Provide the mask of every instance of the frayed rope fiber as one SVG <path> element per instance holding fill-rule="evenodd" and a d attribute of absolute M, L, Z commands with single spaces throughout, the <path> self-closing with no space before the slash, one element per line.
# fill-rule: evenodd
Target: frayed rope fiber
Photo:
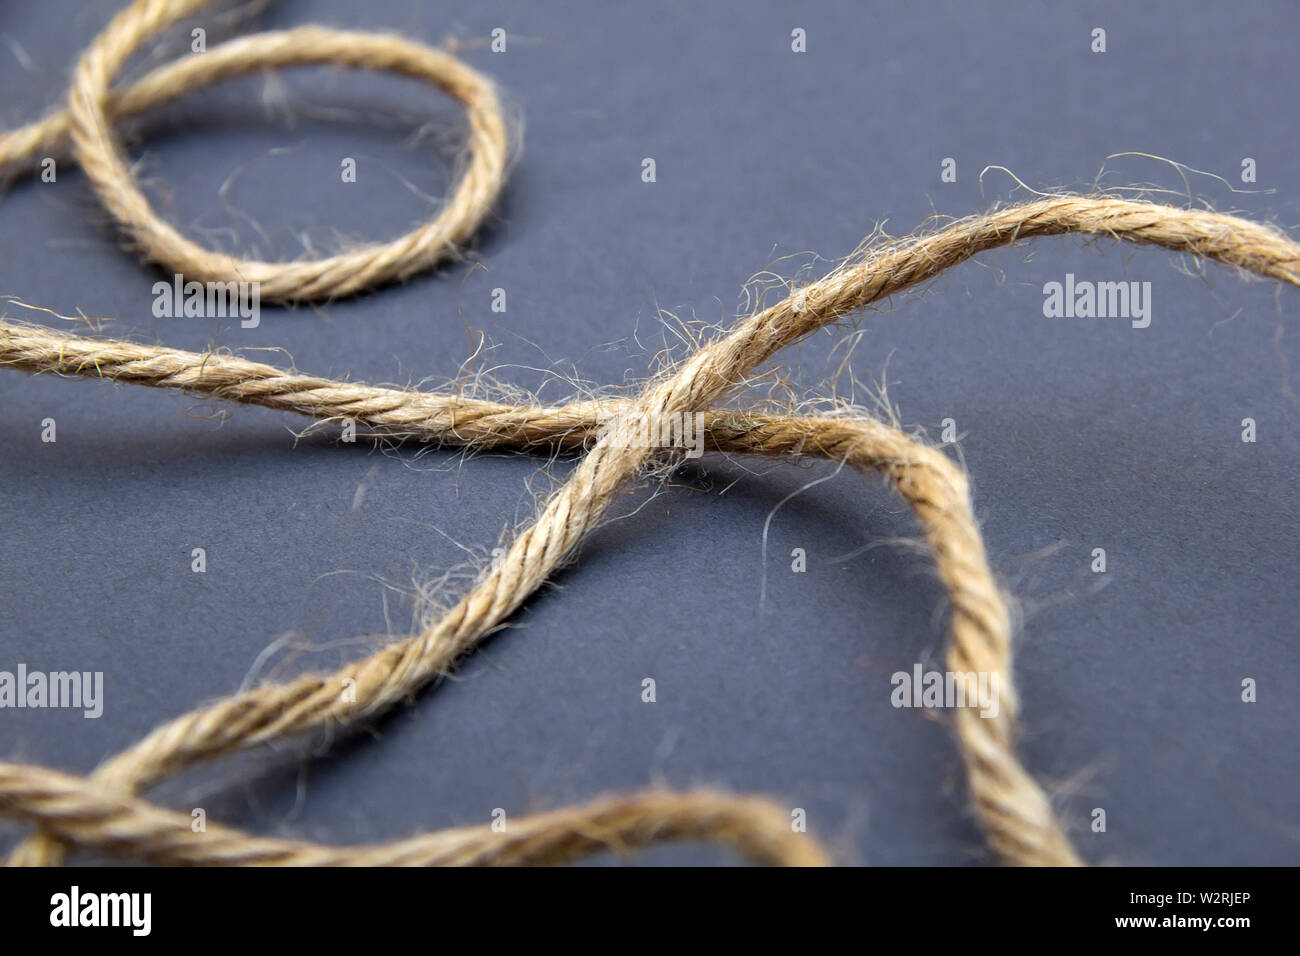
<path fill-rule="evenodd" d="M 1300 246 L 1278 230 L 1232 216 L 1104 196 L 1060 195 L 975 216 L 898 240 L 868 244 L 825 276 L 746 318 L 646 384 L 638 396 L 547 406 L 502 404 L 460 394 L 377 387 L 310 376 L 218 352 L 201 353 L 62 333 L 22 323 L 0 322 L 0 363 L 26 372 L 102 378 L 182 391 L 329 420 L 349 419 L 373 433 L 455 447 L 582 453 L 570 480 L 551 495 L 534 520 L 451 609 L 419 633 L 338 670 L 248 690 L 174 718 L 84 778 L 32 766 L 0 762 L 0 812 L 38 825 L 10 860 L 20 864 L 56 864 L 70 845 L 105 849 L 128 857 L 174 864 L 504 864 L 561 862 L 600 849 L 627 850 L 665 839 L 710 839 L 760 862 L 813 866 L 829 859 L 812 835 L 792 832 L 788 810 L 766 799 L 705 792 L 646 792 L 512 820 L 504 833 L 485 826 L 449 829 L 377 846 L 335 847 L 252 836 L 220 825 L 192 833 L 190 817 L 149 804 L 139 794 L 184 768 L 291 735 L 351 723 L 389 708 L 431 682 L 504 622 L 577 548 L 632 479 L 675 458 L 672 449 L 628 446 L 613 439 L 608 425 L 621 416 L 704 413 L 708 450 L 788 459 L 823 458 L 885 475 L 915 512 L 951 603 L 950 672 L 999 674 L 1004 692 L 996 717 L 982 717 L 973 697 L 955 712 L 954 726 L 976 812 L 999 859 L 1011 865 L 1076 865 L 1080 862 L 1044 791 L 1016 757 L 1011 615 L 986 558 L 964 473 L 948 456 L 886 423 L 850 416 L 798 416 L 714 407 L 775 353 L 822 327 L 929 279 L 985 250 L 1037 236 L 1079 234 L 1154 245 L 1300 286 Z M 281 301 L 325 300 L 426 269 L 467 239 L 490 210 L 505 173 L 505 126 L 490 83 L 446 55 L 398 39 L 307 28 L 232 41 L 199 56 L 162 67 L 126 89 L 110 89 L 111 78 L 146 38 L 206 4 L 207 0 L 141 0 L 120 13 L 87 50 L 76 70 L 66 111 L 0 138 L 0 160 L 19 163 L 66 139 L 103 202 L 146 258 L 197 278 L 258 280 Z M 154 216 L 130 176 L 108 124 L 200 84 L 249 69 L 311 62 L 399 70 L 427 77 L 464 101 L 471 114 L 471 165 L 442 217 L 399 241 L 329 259 L 282 264 L 240 261 L 196 247 Z"/>

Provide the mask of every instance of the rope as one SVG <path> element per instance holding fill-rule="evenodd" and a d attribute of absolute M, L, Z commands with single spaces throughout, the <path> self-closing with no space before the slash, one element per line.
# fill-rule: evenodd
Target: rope
<path fill-rule="evenodd" d="M 776 353 L 818 329 L 928 280 L 983 251 L 1039 236 L 1078 234 L 1155 245 L 1300 286 L 1300 246 L 1275 229 L 1231 216 L 1103 196 L 1053 196 L 968 218 L 902 239 L 866 245 L 829 274 L 746 318 L 646 384 L 639 395 L 550 406 L 508 405 L 457 394 L 377 387 L 310 376 L 218 352 L 201 353 L 62 333 L 21 323 L 0 322 L 0 363 L 21 371 L 108 379 L 258 405 L 322 420 L 349 419 L 373 433 L 460 447 L 581 452 L 570 480 L 551 495 L 534 520 L 452 608 L 420 632 L 338 670 L 254 688 L 172 719 L 83 778 L 0 762 L 0 811 L 37 823 L 40 830 L 14 853 L 13 863 L 58 863 L 67 845 L 89 846 L 165 863 L 485 863 L 553 862 L 601 847 L 628 848 L 667 838 L 714 839 L 764 862 L 811 864 L 826 860 L 812 836 L 792 833 L 788 814 L 766 801 L 711 793 L 644 794 L 528 817 L 499 834 L 481 827 L 446 830 L 383 846 L 336 848 L 250 836 L 219 825 L 194 834 L 188 817 L 153 806 L 138 795 L 181 769 L 271 741 L 376 715 L 426 686 L 502 624 L 575 551 L 632 479 L 675 458 L 672 450 L 618 441 L 612 423 L 704 412 L 708 450 L 782 458 L 817 457 L 885 475 L 915 512 L 951 602 L 950 672 L 998 674 L 1003 692 L 996 716 L 982 717 L 973 700 L 955 712 L 954 725 L 976 812 L 1000 860 L 1022 865 L 1074 865 L 1080 863 L 1045 793 L 1016 756 L 1011 616 L 987 560 L 964 473 L 946 455 L 881 422 L 848 416 L 804 417 L 715 407 Z M 501 185 L 507 145 L 491 85 L 448 57 L 401 40 L 307 28 L 235 41 L 160 69 L 122 91 L 107 88 L 124 61 L 149 35 L 203 5 L 206 0 L 141 0 L 122 12 L 92 44 L 75 72 L 68 110 L 0 138 L 0 158 L 23 158 L 66 137 L 105 206 L 149 258 L 198 278 L 254 280 L 286 302 L 336 296 L 431 266 L 482 220 Z M 262 65 L 307 62 L 392 69 L 427 77 L 467 103 L 475 158 L 444 216 L 403 240 L 329 259 L 290 264 L 243 262 L 203 251 L 155 217 L 127 172 L 107 124 L 204 82 Z"/>

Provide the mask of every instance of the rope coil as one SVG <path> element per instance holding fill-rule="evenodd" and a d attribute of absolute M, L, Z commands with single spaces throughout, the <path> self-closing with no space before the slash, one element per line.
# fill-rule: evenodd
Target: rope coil
<path fill-rule="evenodd" d="M 508 161 L 507 125 L 493 83 L 449 54 L 393 35 L 308 27 L 252 35 L 217 44 L 200 55 L 188 55 L 156 69 L 124 89 L 110 88 L 114 78 L 147 39 L 213 0 L 153 0 L 132 5 L 120 13 L 90 45 L 75 68 L 67 108 L 0 138 L 0 168 L 15 166 L 68 144 L 103 206 L 119 224 L 127 241 L 151 261 L 199 282 L 241 280 L 259 283 L 263 302 L 306 302 L 345 296 L 430 269 L 455 253 L 479 228 L 501 191 Z M 468 164 L 447 205 L 435 219 L 390 242 L 369 245 L 326 258 L 284 263 L 241 259 L 204 249 L 157 215 L 128 168 L 110 121 L 137 115 L 185 93 L 234 76 L 267 69 L 314 65 L 386 71 L 431 83 L 462 103 L 468 113 Z"/>

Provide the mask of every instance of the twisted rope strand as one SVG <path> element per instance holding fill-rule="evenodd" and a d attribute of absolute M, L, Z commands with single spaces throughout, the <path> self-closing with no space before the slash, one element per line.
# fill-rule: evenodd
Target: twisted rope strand
<path fill-rule="evenodd" d="M 124 9 L 92 43 L 77 65 L 66 109 L 0 137 L 0 169 L 16 166 L 68 144 L 101 202 L 121 226 L 129 242 L 147 258 L 195 281 L 257 281 L 262 301 L 302 302 L 345 296 L 431 268 L 455 253 L 457 247 L 470 239 L 491 210 L 503 185 L 508 153 L 507 127 L 493 83 L 449 54 L 391 35 L 308 27 L 252 35 L 215 45 L 202 55 L 186 56 L 156 69 L 125 89 L 112 90 L 109 85 L 123 66 L 148 38 L 213 0 L 150 0 Z M 467 112 L 469 162 L 449 202 L 435 219 L 388 243 L 368 245 L 328 258 L 284 263 L 241 259 L 203 249 L 156 214 L 126 165 L 110 120 L 132 116 L 214 82 L 265 68 L 322 65 L 391 72 L 430 82 L 463 103 Z"/>
<path fill-rule="evenodd" d="M 504 831 L 495 831 L 490 824 L 450 828 L 384 844 L 340 847 L 249 835 L 218 824 L 205 823 L 205 829 L 196 832 L 189 814 L 160 808 L 137 798 L 114 796 L 85 778 L 36 766 L 0 762 L 0 813 L 35 822 L 73 844 L 166 865 L 261 866 L 420 866 L 553 865 L 607 849 L 622 853 L 666 841 L 699 840 L 717 843 L 759 863 L 790 866 L 825 866 L 829 862 L 815 840 L 791 831 L 789 811 L 769 800 L 701 790 L 683 793 L 653 792 L 605 799 L 511 820 Z"/>

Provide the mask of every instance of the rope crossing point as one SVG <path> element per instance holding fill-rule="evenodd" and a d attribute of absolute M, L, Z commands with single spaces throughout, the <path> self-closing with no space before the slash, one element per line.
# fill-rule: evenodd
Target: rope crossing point
<path fill-rule="evenodd" d="M 1080 863 L 1043 790 L 1016 757 L 1010 613 L 986 557 L 963 471 L 944 454 L 879 421 L 845 416 L 807 417 L 716 407 L 758 367 L 813 331 L 917 285 L 983 251 L 1040 236 L 1078 233 L 1158 246 L 1300 286 L 1300 245 L 1275 229 L 1235 217 L 1105 196 L 1061 195 L 957 221 L 941 229 L 866 246 L 823 278 L 749 316 L 652 380 L 633 398 L 542 406 L 500 404 L 457 394 L 374 387 L 299 374 L 224 353 L 196 353 L 0 321 L 0 363 L 26 372 L 101 378 L 183 391 L 323 419 L 350 418 L 373 433 L 460 447 L 582 451 L 574 474 L 455 606 L 423 631 L 336 671 L 257 687 L 172 719 L 83 778 L 26 765 L 0 763 L 0 813 L 32 821 L 39 830 L 13 854 L 15 864 L 53 864 L 69 845 L 94 847 L 156 862 L 201 864 L 552 863 L 603 848 L 628 849 L 665 839 L 713 839 L 763 863 L 818 864 L 828 859 L 811 835 L 791 832 L 789 810 L 765 799 L 705 792 L 633 794 L 511 821 L 505 834 L 483 827 L 454 828 L 380 846 L 336 847 L 258 837 L 218 825 L 194 834 L 188 816 L 154 806 L 140 796 L 147 788 L 181 769 L 274 740 L 373 716 L 423 688 L 507 619 L 571 555 L 629 483 L 672 452 L 612 442 L 607 426 L 616 416 L 704 413 L 708 450 L 782 458 L 819 457 L 885 475 L 916 513 L 952 607 L 948 670 L 999 674 L 1004 691 L 997 715 L 983 718 L 976 704 L 956 709 L 954 726 L 976 812 L 999 859 L 1014 865 L 1072 865 Z M 162 67 L 123 90 L 109 86 L 127 59 L 149 38 L 211 0 L 140 0 L 119 14 L 92 43 L 76 68 L 66 111 L 0 137 L 0 165 L 26 162 L 65 141 L 124 234 L 150 260 L 197 279 L 258 281 L 266 298 L 302 302 L 344 295 L 430 267 L 467 239 L 490 210 L 503 181 L 507 143 L 500 108 L 490 83 L 448 55 L 393 37 L 305 28 L 237 39 Z M 281 263 L 243 261 L 203 250 L 156 217 L 131 178 L 109 124 L 188 89 L 251 69 L 308 63 L 395 70 L 427 78 L 464 102 L 470 115 L 471 163 L 443 215 L 399 240 L 326 259 Z"/>

